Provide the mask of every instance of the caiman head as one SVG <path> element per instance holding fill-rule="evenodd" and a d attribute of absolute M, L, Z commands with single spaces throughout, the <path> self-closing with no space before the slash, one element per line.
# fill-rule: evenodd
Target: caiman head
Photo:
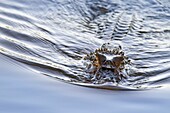
<path fill-rule="evenodd" d="M 110 43 L 106 43 L 102 45 L 101 48 L 94 50 L 96 51 L 89 54 L 87 54 L 84 58 L 84 59 L 86 63 L 86 72 L 90 74 L 94 75 L 94 77 L 100 77 L 104 75 L 104 76 L 107 74 L 103 74 L 107 71 L 107 72 L 110 71 L 109 76 L 113 76 L 111 77 L 122 79 L 120 78 L 125 77 L 124 73 L 125 65 L 130 63 L 130 60 L 128 60 L 128 57 L 124 56 L 124 51 L 123 53 L 122 48 L 123 47 L 119 46 L 113 48 L 109 48 Z"/>

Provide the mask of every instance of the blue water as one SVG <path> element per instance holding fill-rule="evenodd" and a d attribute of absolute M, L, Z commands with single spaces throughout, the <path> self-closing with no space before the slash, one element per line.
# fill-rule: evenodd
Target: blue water
<path fill-rule="evenodd" d="M 91 113 L 95 112 L 102 113 L 104 112 L 111 113 L 115 112 L 120 113 L 129 112 L 134 113 L 138 112 L 141 113 L 145 112 L 148 113 L 152 112 L 157 113 L 163 112 L 164 113 L 169 113 L 170 98 L 169 96 L 170 92 L 168 87 L 160 89 L 141 91 L 118 91 L 89 88 L 82 87 L 61 82 L 46 76 L 41 75 L 28 70 L 26 66 L 25 66 L 2 56 L 0 56 L 1 60 L 0 70 L 0 84 L 1 88 L 0 99 L 0 112 L 5 113 L 31 113 L 29 112 L 36 113 L 76 113 Z"/>
<path fill-rule="evenodd" d="M 0 85 L 2 89 L 0 95 L 0 112 L 7 113 L 39 112 L 44 113 L 48 112 L 53 113 L 64 112 L 97 112 L 101 113 L 105 112 L 109 113 L 118 112 L 154 112 L 156 113 L 161 112 L 168 113 L 169 99 L 170 56 L 170 4 L 169 0 L 107 0 L 19 0 L 1 0 L 0 5 L 0 76 Z M 95 75 L 87 73 L 88 69 L 84 63 L 89 63 L 83 58 L 103 45 L 108 42 L 114 45 L 120 45 L 126 57 L 130 59 L 132 65 L 125 66 L 125 73 L 128 77 L 117 82 L 110 80 L 115 74 L 108 75 L 103 69 L 103 74 L 100 79 L 90 79 Z"/>

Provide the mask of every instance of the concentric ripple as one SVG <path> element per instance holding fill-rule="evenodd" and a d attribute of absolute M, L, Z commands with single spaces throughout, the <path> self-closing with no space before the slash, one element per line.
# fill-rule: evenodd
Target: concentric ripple
<path fill-rule="evenodd" d="M 34 71 L 70 83 L 83 86 L 92 87 L 112 89 L 124 89 L 128 90 L 133 89 L 146 89 L 167 86 L 169 85 L 170 71 L 170 3 L 166 0 L 159 1 L 157 0 L 140 0 L 136 1 L 128 0 L 61 0 L 16 0 L 1 0 L 0 5 L 0 53 L 27 65 Z"/>

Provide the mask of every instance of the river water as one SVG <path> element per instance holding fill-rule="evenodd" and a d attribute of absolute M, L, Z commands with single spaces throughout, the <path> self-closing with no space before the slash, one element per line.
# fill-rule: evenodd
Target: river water
<path fill-rule="evenodd" d="M 141 90 L 150 89 L 154 90 L 158 89 L 162 90 L 162 95 L 166 93 L 170 84 L 170 5 L 170 0 L 0 0 L 0 53 L 9 58 L 4 58 L 10 62 L 17 63 L 21 66 L 16 66 L 18 70 L 23 69 L 25 64 L 25 70 L 28 75 L 30 70 L 43 76 L 49 76 L 45 79 L 54 83 L 53 78 L 57 84 L 63 88 L 59 94 L 67 93 L 71 93 L 63 90 L 68 87 L 67 86 L 74 90 L 83 92 L 82 86 L 93 87 L 95 91 L 91 91 L 95 93 L 90 99 L 96 96 L 96 91 L 101 94 L 102 90 L 94 88 L 110 89 L 116 93 L 119 90 Z M 90 77 L 94 75 L 88 73 L 85 63 L 87 63 L 84 57 L 100 48 L 105 43 L 121 46 L 125 56 L 129 58 L 130 62 L 126 68 L 125 72 L 128 77 L 117 82 L 109 79 L 115 75 L 112 74 L 107 75 L 106 71 L 102 70 L 106 77 L 102 76 L 99 80 Z M 50 95 L 54 89 L 51 90 L 50 87 L 54 87 L 54 84 L 44 83 L 48 86 L 44 87 L 50 90 Z M 111 92 L 107 93 L 103 90 L 109 97 L 104 102 L 114 103 L 108 99 L 111 99 Z M 120 100 L 115 101 L 121 104 L 125 102 L 121 93 Z M 5 79 L 1 76 L 2 80 L 8 81 L 8 80 L 17 85 L 17 83 L 10 81 L 14 78 L 7 77 L 9 80 Z M 78 85 L 78 90 L 69 85 L 70 83 Z M 4 103 L 11 105 L 9 99 L 8 102 L 1 101 L 0 105 Z M 44 92 L 42 87 L 39 86 L 35 88 L 40 88 L 40 92 Z M 5 68 L 0 73 L 4 73 L 9 69 Z M 129 104 L 134 105 L 127 100 L 125 105 Z M 151 104 L 146 111 L 155 104 L 151 102 Z M 85 95 L 92 95 L 88 90 Z M 161 99 L 160 101 L 155 100 L 156 102 L 165 103 Z M 64 101 L 75 101 L 69 98 Z M 1 64 L 5 65 L 2 58 Z M 49 100 L 44 100 L 42 102 L 51 100 L 54 104 L 50 97 Z M 6 65 L 12 65 L 7 61 Z M 11 70 L 15 70 L 15 66 L 13 66 Z M 18 72 L 14 72 L 17 78 Z M 135 97 L 134 102 L 139 100 Z M 19 76 L 27 82 L 24 77 Z M 33 91 L 36 90 L 32 85 Z M 148 94 L 146 95 L 152 95 L 152 92 Z M 24 93 L 23 95 L 27 96 L 29 95 Z M 8 98 L 4 96 L 0 96 L 3 98 Z M 153 101 L 157 96 L 151 99 Z M 18 91 L 22 92 L 22 88 Z M 79 93 L 77 96 L 83 95 Z M 60 98 L 60 96 L 56 96 L 56 98 Z M 147 101 L 146 97 L 143 101 Z M 161 112 L 164 108 L 160 108 Z M 33 80 L 34 85 L 36 80 Z M 7 91 L 6 94 L 11 92 Z M 160 94 L 153 92 L 157 95 Z M 41 76 L 40 79 L 44 79 Z M 48 97 L 47 93 L 45 97 Z M 129 99 L 133 99 L 131 96 Z"/>
<path fill-rule="evenodd" d="M 62 80 L 66 82 L 86 86 L 104 88 L 119 89 L 138 89 L 159 88 L 169 84 L 170 71 L 170 2 L 167 0 L 137 0 L 139 1 L 131 0 L 73 0 L 29 0 L 25 1 L 21 0 L 13 1 L 15 0 L 2 0 L 0 3 L 0 53 L 25 64 L 30 66 L 31 69 L 39 73 Z M 111 43 L 113 46 L 117 44 L 121 46 L 126 56 L 130 59 L 131 63 L 126 74 L 128 77 L 124 80 L 122 80 L 118 83 L 112 80 L 103 80 L 103 77 L 98 82 L 90 80 L 92 75 L 87 73 L 87 68 L 84 64 L 84 57 L 102 46 L 105 43 Z M 113 74 L 108 75 L 112 76 Z"/>

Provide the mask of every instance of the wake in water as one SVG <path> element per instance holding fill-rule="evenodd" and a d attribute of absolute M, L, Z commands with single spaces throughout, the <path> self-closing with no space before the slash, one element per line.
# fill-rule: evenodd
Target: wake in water
<path fill-rule="evenodd" d="M 166 3 L 169 1 L 159 2 L 154 0 L 148 1 L 147 0 L 131 1 L 118 0 L 114 1 L 110 0 L 106 1 L 100 0 L 39 0 L 35 1 L 33 0 L 25 1 L 19 0 L 17 1 L 8 0 L 0 2 L 0 53 L 28 65 L 35 71 L 43 74 L 52 77 L 74 84 L 92 87 L 115 89 L 145 89 L 169 85 L 170 69 L 170 14 L 170 7 Z"/>

